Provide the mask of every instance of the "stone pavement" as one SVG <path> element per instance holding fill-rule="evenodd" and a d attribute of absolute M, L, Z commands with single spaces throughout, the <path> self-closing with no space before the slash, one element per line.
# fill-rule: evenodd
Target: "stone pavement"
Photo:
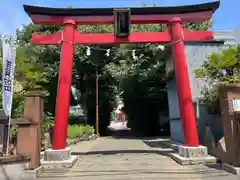
<path fill-rule="evenodd" d="M 207 165 L 181 166 L 168 157 L 168 153 L 173 151 L 172 150 L 163 146 L 157 140 L 143 140 L 131 138 L 127 139 L 115 139 L 110 137 L 108 138 L 101 138 L 95 141 L 91 141 L 72 146 L 73 153 L 77 154 L 81 157 L 71 169 L 48 169 L 38 180 L 114 180 L 137 180 L 141 179 L 150 180 L 191 180 L 240 180 L 237 176 L 228 173 L 219 169 L 217 165 Z"/>

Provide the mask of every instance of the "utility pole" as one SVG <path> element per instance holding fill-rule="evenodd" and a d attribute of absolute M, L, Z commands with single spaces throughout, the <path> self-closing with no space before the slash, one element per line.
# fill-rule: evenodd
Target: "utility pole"
<path fill-rule="evenodd" d="M 98 88 L 99 84 L 99 78 L 98 71 L 98 67 L 99 66 L 95 65 L 96 71 L 96 135 L 99 136 L 99 86 Z"/>
<path fill-rule="evenodd" d="M 96 91 L 95 89 L 96 93 L 96 104 L 95 102 L 96 106 L 96 120 L 95 125 L 96 123 L 95 127 L 96 131 L 96 135 L 98 136 L 100 135 L 99 132 L 99 77 L 98 66 L 97 62 L 93 63 L 94 62 L 90 61 L 93 66 L 95 66 L 95 71 L 96 77 L 95 81 L 96 87 Z"/>

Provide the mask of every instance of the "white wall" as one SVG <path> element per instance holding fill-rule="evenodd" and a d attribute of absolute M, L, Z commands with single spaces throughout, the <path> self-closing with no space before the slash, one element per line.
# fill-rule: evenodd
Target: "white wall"
<path fill-rule="evenodd" d="M 201 67 L 205 60 L 207 60 L 207 56 L 214 52 L 219 52 L 228 47 L 228 45 L 220 44 L 205 44 L 207 43 L 198 44 L 189 44 L 185 45 L 185 51 L 188 68 L 189 77 L 192 96 L 195 109 L 195 115 L 196 113 L 196 102 L 201 96 L 201 89 L 204 85 L 208 85 L 204 81 L 200 79 L 195 77 L 194 73 L 193 73 L 196 68 Z M 176 91 L 176 86 L 175 77 L 169 81 L 168 81 L 167 85 L 168 91 L 169 113 L 170 122 L 171 138 L 175 141 L 182 143 L 183 141 L 182 127 L 181 125 L 177 94 Z M 221 121 L 220 117 L 208 114 L 205 107 L 202 104 L 199 108 L 198 106 L 199 112 L 197 120 L 198 133 L 200 142 L 204 141 L 202 138 L 205 132 L 206 125 L 210 126 L 210 128 L 216 140 L 223 135 L 223 130 Z"/>
<path fill-rule="evenodd" d="M 176 90 L 175 78 L 172 79 L 172 80 L 167 83 L 168 93 L 169 112 L 170 126 L 170 131 L 171 139 L 180 143 L 183 143 L 182 124 L 181 126 L 180 114 L 179 110 L 178 99 L 177 95 Z"/>

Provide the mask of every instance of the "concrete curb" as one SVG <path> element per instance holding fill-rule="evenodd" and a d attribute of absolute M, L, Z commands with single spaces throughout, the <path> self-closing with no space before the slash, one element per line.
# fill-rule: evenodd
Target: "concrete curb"
<path fill-rule="evenodd" d="M 27 170 L 23 171 L 22 178 L 24 180 L 33 180 L 39 177 L 44 171 L 44 170 L 43 166 L 41 166 L 33 170 Z"/>
<path fill-rule="evenodd" d="M 229 173 L 236 174 L 234 175 L 240 176 L 240 167 L 236 167 L 227 163 L 224 163 L 220 164 L 221 168 Z"/>

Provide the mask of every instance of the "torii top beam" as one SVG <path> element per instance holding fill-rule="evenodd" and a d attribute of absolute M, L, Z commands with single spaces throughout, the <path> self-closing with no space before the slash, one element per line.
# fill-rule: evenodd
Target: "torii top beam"
<path fill-rule="evenodd" d="M 192 22 L 196 22 L 208 20 L 212 17 L 213 14 L 220 5 L 220 1 L 213 2 L 194 5 L 181 6 L 163 7 L 151 7 L 135 8 L 131 8 L 131 24 L 164 24 L 169 22 L 173 17 L 177 17 L 181 18 L 182 23 Z M 114 24 L 114 18 L 113 14 L 114 8 L 88 8 L 84 9 L 64 8 L 51 8 L 32 6 L 28 5 L 24 5 L 24 10 L 31 18 L 33 23 L 37 24 L 58 25 L 62 25 L 63 21 L 66 17 L 70 17 L 75 20 L 78 25 L 85 25 L 108 24 Z"/>

